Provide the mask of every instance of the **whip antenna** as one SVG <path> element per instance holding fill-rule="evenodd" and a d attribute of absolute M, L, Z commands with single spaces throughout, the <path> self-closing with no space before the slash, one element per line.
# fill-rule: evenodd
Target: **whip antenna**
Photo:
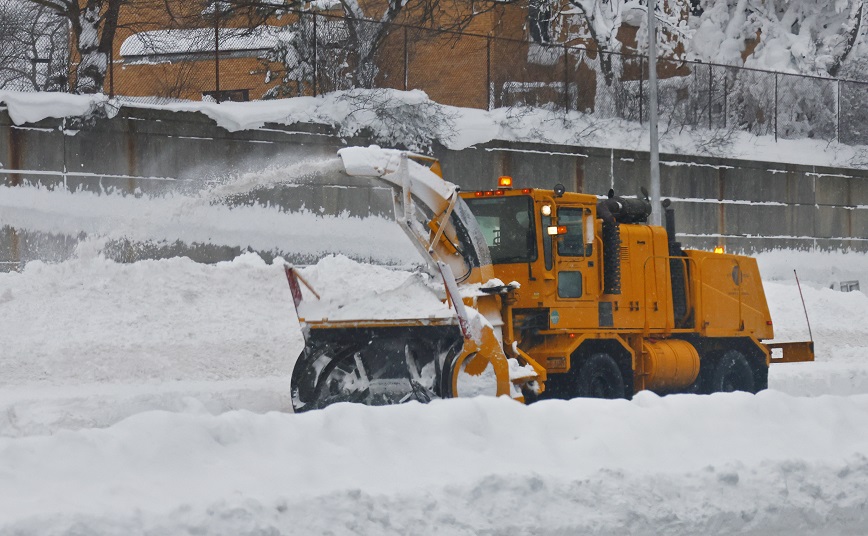
<path fill-rule="evenodd" d="M 812 343 L 813 342 L 813 338 L 809 319 L 806 307 L 805 302 L 800 283 L 796 270 L 794 268 L 794 273 L 797 284 L 799 291 L 804 311 L 809 332 L 809 337 Z"/>

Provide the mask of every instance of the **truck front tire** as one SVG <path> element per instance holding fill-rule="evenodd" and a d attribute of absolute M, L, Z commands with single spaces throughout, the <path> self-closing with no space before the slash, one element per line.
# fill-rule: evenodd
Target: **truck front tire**
<path fill-rule="evenodd" d="M 581 397 L 587 397 L 609 399 L 625 398 L 625 386 L 622 374 L 615 360 L 608 353 L 597 353 L 592 355 L 579 367 L 576 396 Z"/>
<path fill-rule="evenodd" d="M 709 392 L 725 392 L 742 391 L 752 393 L 756 393 L 755 377 L 752 369 L 746 357 L 742 353 L 737 350 L 728 350 L 720 357 L 715 366 L 710 381 Z"/>

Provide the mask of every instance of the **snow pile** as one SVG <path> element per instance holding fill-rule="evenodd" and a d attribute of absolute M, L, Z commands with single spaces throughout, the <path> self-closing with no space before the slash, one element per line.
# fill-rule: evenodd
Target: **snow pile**
<path fill-rule="evenodd" d="M 16 435 L 85 425 L 106 426 L 146 408 L 183 409 L 186 396 L 200 399 L 214 412 L 235 408 L 284 409 L 292 365 L 304 345 L 280 261 L 271 266 L 249 253 L 233 261 L 204 266 L 183 258 L 120 264 L 96 256 L 55 264 L 30 262 L 21 273 L 0 273 L 0 312 L 5 329 L 0 332 L 0 434 Z M 770 372 L 770 387 L 790 393 L 810 395 L 868 393 L 868 368 L 864 315 L 868 307 L 868 296 L 860 292 L 845 294 L 815 284 L 806 274 L 802 282 L 817 348 L 817 364 L 775 365 Z M 359 263 L 342 256 L 329 256 L 300 272 L 326 303 L 349 304 L 388 315 L 418 316 L 419 294 L 429 300 L 425 309 L 442 315 L 454 315 L 428 288 L 419 288 L 421 275 Z M 765 287 L 778 340 L 807 340 L 808 335 L 798 290 L 791 280 L 787 282 L 766 281 Z M 773 266 L 802 268 L 799 257 L 760 256 L 763 274 Z M 844 266 L 850 255 L 827 256 L 828 262 Z M 408 299 L 392 299 L 410 288 L 414 291 Z M 250 381 L 264 382 L 260 388 L 251 387 Z M 304 287 L 305 299 L 317 304 Z"/>
<path fill-rule="evenodd" d="M 303 346 L 292 308 L 290 292 L 280 266 L 267 264 L 254 254 L 245 254 L 234 261 L 205 266 L 183 258 L 120 264 L 99 257 L 52 264 L 29 262 L 22 272 L 0 273 L 0 313 L 5 327 L 0 333 L 0 387 L 40 384 L 71 384 L 116 382 L 137 383 L 180 380 L 224 380 L 289 374 L 293 360 Z"/>
<path fill-rule="evenodd" d="M 542 534 L 608 533 L 618 526 L 633 534 L 730 534 L 734 532 L 824 534 L 857 531 L 868 522 L 868 458 L 868 397 L 802 399 L 768 391 L 757 396 L 743 394 L 657 397 L 646 392 L 629 401 L 574 400 L 546 402 L 527 407 L 505 399 L 482 398 L 378 408 L 341 405 L 299 416 L 276 413 L 229 412 L 215 417 L 192 408 L 186 413 L 146 412 L 104 430 L 85 430 L 18 439 L 0 439 L 0 500 L 5 506 L 0 515 L 0 530 L 15 532 L 205 533 L 474 534 L 495 531 Z"/>
<path fill-rule="evenodd" d="M 305 300 L 300 306 L 298 315 L 307 320 L 364 320 L 424 318 L 447 318 L 455 316 L 454 310 L 442 301 L 442 283 L 439 294 L 432 285 L 429 276 L 424 273 L 411 273 L 361 264 L 342 256 L 329 256 L 320 261 L 317 265 L 301 270 L 303 276 L 319 294 L 321 299 L 317 300 L 304 289 Z"/>

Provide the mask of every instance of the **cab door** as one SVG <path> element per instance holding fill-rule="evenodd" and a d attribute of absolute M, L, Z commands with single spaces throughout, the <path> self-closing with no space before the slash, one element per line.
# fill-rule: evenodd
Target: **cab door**
<path fill-rule="evenodd" d="M 552 325 L 553 328 L 594 328 L 599 326 L 599 318 L 597 302 L 598 278 L 598 269 L 595 265 L 594 246 L 594 223 L 591 211 L 588 207 L 558 207 L 556 218 L 558 233 L 554 242 L 554 260 L 558 325 Z"/>

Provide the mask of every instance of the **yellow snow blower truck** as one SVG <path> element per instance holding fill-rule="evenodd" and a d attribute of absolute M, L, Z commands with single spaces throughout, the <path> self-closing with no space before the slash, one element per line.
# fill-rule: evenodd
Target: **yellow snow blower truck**
<path fill-rule="evenodd" d="M 318 297 L 296 268 L 287 265 L 286 272 L 306 344 L 294 367 L 290 386 L 295 411 L 305 411 L 344 401 L 375 405 L 477 395 L 508 396 L 521 401 L 574 397 L 629 398 L 637 391 L 706 393 L 737 390 L 755 392 L 767 388 L 769 363 L 813 361 L 813 342 L 763 343 L 773 338 L 773 327 L 756 261 L 746 256 L 684 249 L 675 241 L 674 212 L 664 200 L 666 228 L 647 224 L 652 207 L 646 196 L 599 198 L 593 195 L 568 192 L 559 184 L 552 190 L 513 187 L 510 177 L 501 177 L 497 188 L 467 193 L 442 179 L 438 162 L 432 158 L 375 147 L 342 149 L 339 153 L 346 175 L 375 178 L 393 189 L 396 221 L 419 251 L 433 292 L 452 308 L 449 315 L 419 315 L 413 318 L 312 319 L 305 314 L 305 303 Z"/>

